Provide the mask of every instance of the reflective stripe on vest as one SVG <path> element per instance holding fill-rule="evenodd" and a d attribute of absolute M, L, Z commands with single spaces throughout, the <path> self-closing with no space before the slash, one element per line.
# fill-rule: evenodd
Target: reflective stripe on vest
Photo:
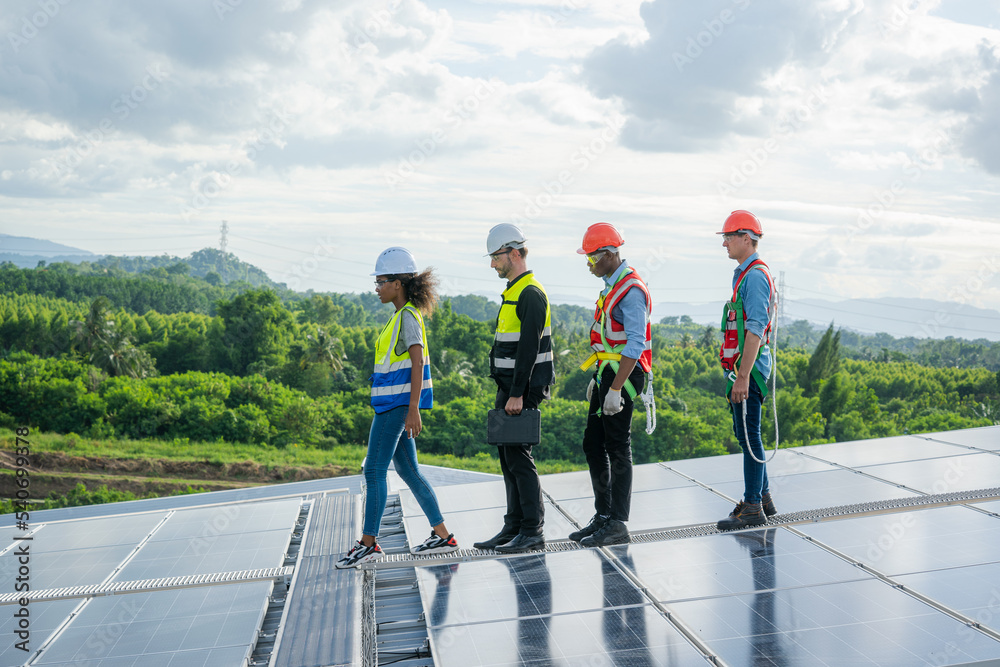
<path fill-rule="evenodd" d="M 530 271 L 520 277 L 502 293 L 502 303 L 498 312 L 494 340 L 490 355 L 492 376 L 512 377 L 515 369 L 517 348 L 521 335 L 521 322 L 516 313 L 516 308 L 523 290 L 532 285 L 540 290 L 546 298 L 546 308 L 544 325 L 540 336 L 538 350 L 531 372 L 530 383 L 534 386 L 551 384 L 554 380 L 554 370 L 551 339 L 551 311 L 545 289 Z"/>
<path fill-rule="evenodd" d="M 421 328 L 423 360 L 422 385 L 418 405 L 419 409 L 430 409 L 433 405 L 433 395 L 426 332 L 421 313 L 408 301 L 385 325 L 379 335 L 376 346 L 374 370 L 372 376 L 371 403 L 376 413 L 382 413 L 400 406 L 408 406 L 410 402 L 412 363 L 407 349 L 399 356 L 395 351 L 399 336 L 403 311 L 411 311 Z"/>
<path fill-rule="evenodd" d="M 594 322 L 590 330 L 591 348 L 596 352 L 608 352 L 620 354 L 627 342 L 627 335 L 624 329 L 624 324 L 617 321 L 612 314 L 613 309 L 631 288 L 640 288 L 646 297 L 646 326 L 644 348 L 637 362 L 645 373 L 649 373 L 652 367 L 651 340 L 651 299 L 646 284 L 634 269 L 629 267 L 612 287 L 606 295 L 599 296 L 595 309 Z M 598 371 L 602 370 L 607 361 L 600 361 L 598 367 Z M 606 341 L 610 349 L 604 344 Z"/>

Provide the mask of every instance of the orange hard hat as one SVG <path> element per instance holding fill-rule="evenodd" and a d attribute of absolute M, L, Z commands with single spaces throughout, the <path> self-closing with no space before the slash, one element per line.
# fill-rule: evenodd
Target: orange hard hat
<path fill-rule="evenodd" d="M 618 248 L 624 244 L 624 238 L 612 223 L 600 222 L 590 225 L 584 234 L 582 245 L 577 251 L 578 254 L 591 254 L 602 248 L 610 246 Z"/>
<path fill-rule="evenodd" d="M 745 210 L 736 210 L 729 215 L 724 224 L 722 231 L 716 234 L 724 234 L 738 232 L 750 232 L 758 237 L 763 235 L 761 223 L 755 215 Z"/>

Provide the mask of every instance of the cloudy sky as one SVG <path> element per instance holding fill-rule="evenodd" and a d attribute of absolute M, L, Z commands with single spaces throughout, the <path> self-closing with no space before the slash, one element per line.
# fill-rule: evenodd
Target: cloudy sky
<path fill-rule="evenodd" d="M 784 270 L 789 299 L 919 297 L 996 308 L 1000 303 L 1000 14 L 997 3 L 978 0 L 458 0 L 283 0 L 259 3 L 240 0 L 7 0 L 0 21 L 0 232 L 44 238 L 100 253 L 182 255 L 218 243 L 221 220 L 229 221 L 229 249 L 295 288 L 354 292 L 369 289 L 374 258 L 388 245 L 409 246 L 421 264 L 437 267 L 446 293 L 496 293 L 503 286 L 484 258 L 486 232 L 497 222 L 520 221 L 530 239 L 530 263 L 557 301 L 589 302 L 599 286 L 575 253 L 587 224 L 612 220 L 626 236 L 625 256 L 645 274 L 657 301 L 707 302 L 725 299 L 733 267 L 715 234 L 731 209 L 748 208 L 764 221 L 763 255 L 776 272 Z"/>

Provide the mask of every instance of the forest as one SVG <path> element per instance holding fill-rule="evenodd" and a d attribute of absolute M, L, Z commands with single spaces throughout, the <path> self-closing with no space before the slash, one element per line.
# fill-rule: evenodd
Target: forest
<path fill-rule="evenodd" d="M 28 269 L 0 264 L 0 429 L 27 425 L 37 430 L 89 438 L 251 444 L 261 448 L 312 447 L 332 451 L 341 445 L 365 446 L 371 417 L 368 395 L 374 340 L 391 311 L 372 294 L 296 293 L 265 280 L 247 266 L 230 271 L 221 252 L 206 250 L 186 260 L 109 262 L 99 265 L 56 264 Z M 782 326 L 777 365 L 777 411 L 781 447 L 1000 424 L 1000 346 L 986 341 L 935 341 L 865 337 L 830 326 L 824 331 L 798 321 Z M 684 317 L 653 324 L 654 381 L 658 428 L 649 436 L 640 410 L 633 423 L 633 454 L 636 463 L 738 452 L 723 391 L 725 384 L 717 359 L 720 333 Z M 492 454 L 485 440 L 485 416 L 496 390 L 487 370 L 496 304 L 479 296 L 445 298 L 427 324 L 436 407 L 425 414 L 419 451 L 465 458 Z M 584 463 L 580 443 L 586 416 L 585 389 L 590 376 L 577 367 L 588 355 L 588 309 L 554 304 L 552 320 L 557 379 L 551 401 L 543 406 L 542 444 L 535 449 L 538 459 Z M 768 400 L 764 443 L 773 447 L 774 430 Z"/>

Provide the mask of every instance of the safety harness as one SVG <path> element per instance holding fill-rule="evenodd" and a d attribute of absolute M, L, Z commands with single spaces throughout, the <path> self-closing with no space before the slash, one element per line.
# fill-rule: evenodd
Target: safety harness
<path fill-rule="evenodd" d="M 619 371 L 622 353 L 627 343 L 623 325 L 620 332 L 614 328 L 615 319 L 610 315 L 613 309 L 630 288 L 639 287 L 645 295 L 647 306 L 645 348 L 637 361 L 646 375 L 645 387 L 642 393 L 637 392 L 630 380 L 626 379 L 623 389 L 634 403 L 637 397 L 642 401 L 647 418 L 646 433 L 652 434 L 656 426 L 655 402 L 653 394 L 650 312 L 651 302 L 649 292 L 644 282 L 635 270 L 629 267 L 619 277 L 606 294 L 602 292 L 597 299 L 595 314 L 595 321 L 591 328 L 591 347 L 595 350 L 580 366 L 581 370 L 587 370 L 597 361 L 596 381 L 599 385 L 604 368 L 609 364 L 615 375 Z M 602 416 L 602 407 L 598 406 L 597 416 Z"/>

